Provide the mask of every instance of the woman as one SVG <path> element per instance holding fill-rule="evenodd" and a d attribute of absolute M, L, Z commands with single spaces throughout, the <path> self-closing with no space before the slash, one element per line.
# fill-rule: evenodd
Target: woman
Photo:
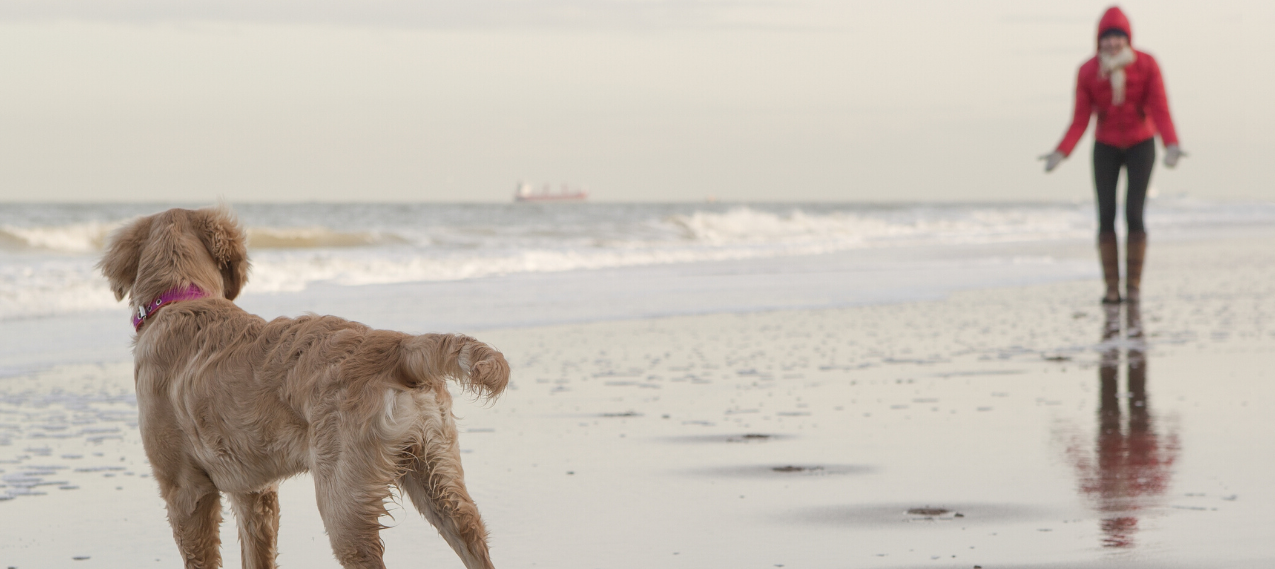
<path fill-rule="evenodd" d="M 1101 19 L 1098 28 L 1098 54 L 1084 63 L 1078 73 L 1072 124 L 1055 151 L 1042 157 L 1046 162 L 1045 171 L 1050 172 L 1070 154 L 1088 126 L 1091 114 L 1097 113 L 1096 139 L 1093 151 L 1093 168 L 1099 219 L 1098 246 L 1106 287 L 1103 303 L 1120 303 L 1118 247 L 1115 231 L 1116 187 L 1121 167 L 1125 167 L 1127 180 L 1125 215 L 1127 230 L 1125 299 L 1132 303 L 1139 300 L 1141 271 L 1146 247 L 1146 234 L 1143 222 L 1143 208 L 1155 156 L 1154 138 L 1158 131 L 1165 148 L 1164 164 L 1172 169 L 1183 155 L 1169 111 L 1164 85 L 1158 65 L 1152 55 L 1131 48 L 1131 28 L 1127 18 L 1118 7 L 1110 7 Z"/>

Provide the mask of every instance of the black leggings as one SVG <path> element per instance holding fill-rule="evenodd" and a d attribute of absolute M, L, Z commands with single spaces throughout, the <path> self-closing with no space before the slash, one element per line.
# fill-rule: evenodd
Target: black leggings
<path fill-rule="evenodd" d="M 1154 138 L 1150 138 L 1124 150 L 1095 141 L 1093 152 L 1093 170 L 1098 208 L 1099 232 L 1114 232 L 1117 202 L 1116 192 L 1121 167 L 1126 168 L 1127 188 L 1125 207 L 1126 228 L 1130 232 L 1144 232 L 1143 212 L 1147 190 L 1155 160 L 1156 151 Z"/>

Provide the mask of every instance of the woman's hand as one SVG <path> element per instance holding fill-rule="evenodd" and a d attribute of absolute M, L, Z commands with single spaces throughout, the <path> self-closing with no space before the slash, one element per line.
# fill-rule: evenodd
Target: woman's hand
<path fill-rule="evenodd" d="M 1164 165 L 1169 168 L 1174 168 L 1177 164 L 1180 158 L 1187 156 L 1187 153 L 1183 152 L 1177 144 L 1167 146 L 1165 149 Z"/>
<path fill-rule="evenodd" d="M 1056 150 L 1048 154 L 1040 156 L 1038 159 L 1046 161 L 1045 168 L 1046 173 L 1050 172 L 1058 166 L 1066 157 L 1059 151 Z M 1167 164 L 1168 157 L 1166 153 L 1166 162 Z"/>

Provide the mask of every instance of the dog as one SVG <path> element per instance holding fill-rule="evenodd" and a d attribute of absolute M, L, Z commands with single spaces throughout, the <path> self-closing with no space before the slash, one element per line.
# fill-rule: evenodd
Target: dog
<path fill-rule="evenodd" d="M 447 379 L 490 401 L 507 386 L 510 370 L 502 353 L 468 336 L 453 334 L 414 335 L 375 329 L 337 317 L 311 315 L 267 321 L 232 303 L 246 282 L 249 264 L 243 231 L 231 210 L 223 206 L 196 210 L 173 209 L 133 221 L 113 234 L 99 266 L 118 300 L 129 299 L 136 331 L 133 344 L 140 433 L 187 569 L 220 567 L 221 492 L 229 495 L 236 517 L 245 569 L 275 568 L 279 516 L 278 481 L 308 470 L 313 476 L 319 509 L 336 559 L 346 568 L 383 568 L 379 521 L 394 485 L 439 532 L 469 569 L 491 568 L 485 525 L 464 483 Z"/>

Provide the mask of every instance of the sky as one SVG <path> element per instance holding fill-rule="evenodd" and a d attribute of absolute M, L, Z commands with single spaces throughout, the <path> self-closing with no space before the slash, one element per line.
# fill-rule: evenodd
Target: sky
<path fill-rule="evenodd" d="M 0 201 L 509 201 L 518 181 L 584 186 L 595 201 L 1075 201 L 1091 199 L 1090 132 L 1070 160 L 1046 176 L 1037 157 L 1052 150 L 1069 123 L 1076 68 L 1093 53 L 1096 23 L 1109 1 L 966 0 L 832 1 L 818 0 L 323 0 L 0 0 Z M 1182 147 L 1189 154 L 1175 171 L 1158 166 L 1151 185 L 1156 193 L 1214 199 L 1275 199 L 1272 132 L 1275 127 L 1275 2 L 1152 0 L 1121 3 L 1132 22 L 1135 47 L 1152 53 L 1161 65 Z"/>

